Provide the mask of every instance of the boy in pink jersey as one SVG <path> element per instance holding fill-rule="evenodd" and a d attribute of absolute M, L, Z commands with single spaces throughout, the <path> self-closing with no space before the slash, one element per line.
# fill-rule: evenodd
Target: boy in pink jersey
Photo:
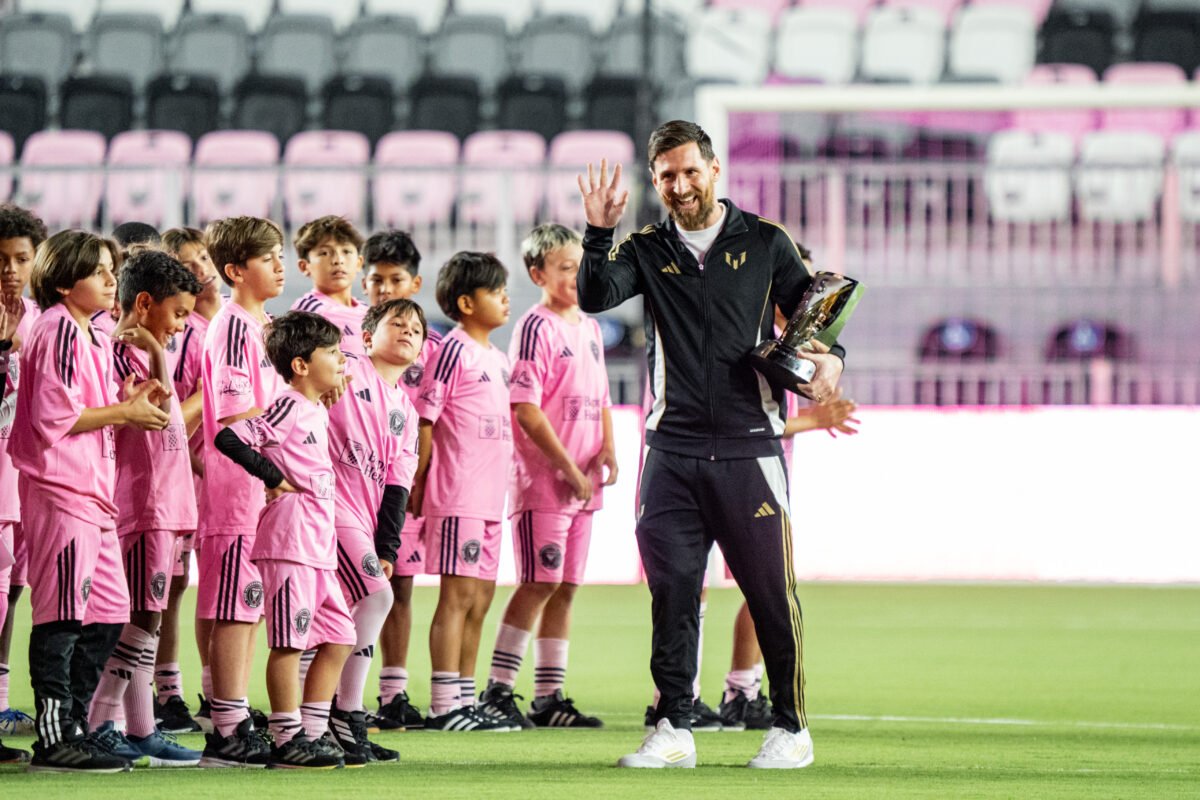
<path fill-rule="evenodd" d="M 355 622 L 357 637 L 355 650 L 344 668 L 331 721 L 335 738 L 347 753 L 359 753 L 369 761 L 398 761 L 398 754 L 369 741 L 362 698 L 377 639 L 394 603 L 390 582 L 399 552 L 409 491 L 417 463 L 417 415 L 409 398 L 398 385 L 419 354 L 425 339 L 425 318 L 420 306 L 409 300 L 393 300 L 369 309 L 362 324 L 368 357 L 350 357 L 346 373 L 352 377 L 352 388 L 330 410 L 330 442 L 338 489 L 335 501 L 338 548 L 338 577 Z"/>
<path fill-rule="evenodd" d="M 170 425 L 158 432 L 126 427 L 116 432 L 117 471 L 116 484 L 117 524 L 130 599 L 130 619 L 107 662 L 91 706 L 90 721 L 94 731 L 118 719 L 122 706 L 127 720 L 125 742 L 134 758 L 149 757 L 150 766 L 196 766 L 201 755 L 162 736 L 156 725 L 151 681 L 157 648 L 157 632 L 168 601 L 167 586 L 179 538 L 194 531 L 197 517 L 185 423 L 179 399 L 171 394 L 159 406 L 170 415 Z M 123 267 L 117 288 L 123 315 L 115 329 L 113 350 L 115 375 L 120 381 L 130 377 L 139 382 L 153 378 L 168 387 L 172 383 L 165 345 L 182 331 L 200 290 L 199 282 L 173 258 L 160 250 L 142 249 L 130 257 Z"/>
<path fill-rule="evenodd" d="M 520 726 L 601 728 L 600 719 L 580 713 L 564 694 L 571 603 L 584 574 L 594 511 L 602 507 L 602 487 L 616 482 L 617 473 L 602 336 L 597 322 L 579 311 L 575 278 L 582 258 L 581 235 L 559 224 L 543 224 L 533 230 L 522 246 L 524 261 L 532 281 L 542 288 L 542 300 L 519 319 L 509 349 L 513 370 L 510 399 L 514 421 L 516 462 L 512 475 L 510 515 L 520 585 L 511 596 L 497 634 L 488 686 L 482 697 L 485 709 Z M 527 719 L 516 706 L 512 691 L 535 624 L 542 617 L 535 642 L 535 696 Z"/>
<path fill-rule="evenodd" d="M 268 754 L 265 744 L 254 731 L 246 698 L 256 626 L 262 615 L 264 598 L 261 579 L 251 557 L 259 514 L 265 503 L 261 485 L 216 450 L 213 442 L 223 426 L 261 414 L 277 393 L 279 381 L 265 350 L 262 331 L 268 320 L 265 303 L 283 290 L 282 231 L 272 221 L 250 217 L 233 217 L 209 224 L 205 237 L 210 255 L 225 283 L 231 287 L 231 300 L 216 313 L 206 333 L 202 363 L 204 475 L 199 502 L 199 579 L 196 616 L 209 627 L 208 670 L 211 687 L 206 685 L 214 730 L 208 737 L 202 764 L 224 765 L 234 760 L 262 767 Z"/>
<path fill-rule="evenodd" d="M 314 289 L 295 301 L 291 309 L 317 313 L 334 323 L 343 333 L 342 348 L 344 352 L 360 356 L 365 355 L 361 330 L 363 316 L 367 307 L 353 296 L 354 280 L 362 268 L 363 260 L 360 251 L 363 245 L 363 237 L 344 217 L 329 215 L 302 225 L 294 240 L 300 271 L 312 280 Z"/>
<path fill-rule="evenodd" d="M 274 320 L 267 331 L 266 347 L 271 363 L 288 385 L 261 415 L 236 422 L 220 432 L 215 440 L 218 450 L 266 486 L 272 498 L 260 516 L 252 557 L 263 574 L 269 653 L 266 684 L 273 708 L 269 724 L 274 741 L 267 767 L 323 769 L 366 764 L 325 737 L 336 683 L 355 639 L 354 626 L 336 576 L 338 558 L 335 528 L 335 476 L 328 438 L 329 416 L 321 400 L 342 385 L 346 358 L 340 350 L 341 330 L 317 314 L 292 311 Z M 300 654 L 311 647 L 317 652 L 301 688 L 299 677 Z M 303 704 L 296 708 L 302 687 Z"/>
<path fill-rule="evenodd" d="M 446 336 L 431 366 L 425 370 L 415 405 L 420 417 L 420 459 L 413 486 L 411 507 L 416 514 L 426 513 L 427 572 L 442 575 L 438 602 L 430 630 L 432 680 L 431 705 L 425 728 L 444 731 L 511 730 L 512 726 L 475 708 L 474 674 L 481 626 L 494 594 L 501 543 L 501 528 L 508 474 L 512 467 L 512 437 L 509 410 L 509 365 L 505 354 L 489 342 L 490 333 L 507 322 L 509 314 L 505 267 L 491 254 L 459 251 L 440 270 L 435 294 L 441 309 L 460 325 Z"/>
<path fill-rule="evenodd" d="M 148 430 L 161 430 L 169 424 L 170 416 L 159 407 L 167 391 L 156 379 L 135 385 L 132 375 L 124 383 L 125 400 L 118 400 L 110 339 L 90 327 L 92 313 L 113 306 L 116 286 L 111 269 L 115 246 L 96 236 L 78 231 L 64 231 L 46 240 L 39 249 L 31 277 L 34 297 L 43 309 L 22 348 L 22 382 L 15 411 L 19 424 L 9 440 L 9 455 L 20 474 L 19 486 L 24 532 L 29 552 L 33 628 L 30 633 L 30 671 L 36 706 L 38 736 L 30 769 L 54 771 L 118 771 L 130 769 L 130 761 L 114 754 L 101 741 L 86 736 L 88 707 L 103 665 L 129 617 L 129 597 L 122 572 L 120 547 L 116 531 L 114 426 L 130 424 Z"/>
<path fill-rule="evenodd" d="M 48 234 L 43 222 L 27 210 L 11 204 L 0 204 L 0 305 L 9 306 L 9 322 L 16 326 L 8 356 L 8 389 L 0 405 L 0 541 L 14 555 L 14 563 L 0 569 L 0 733 L 33 734 L 33 719 L 21 711 L 9 707 L 9 658 L 14 618 L 13 613 L 26 583 L 27 553 L 21 531 L 17 473 L 6 450 L 13 426 L 20 372 L 20 349 L 40 311 L 35 303 L 24 295 L 35 258 L 36 249 Z"/>

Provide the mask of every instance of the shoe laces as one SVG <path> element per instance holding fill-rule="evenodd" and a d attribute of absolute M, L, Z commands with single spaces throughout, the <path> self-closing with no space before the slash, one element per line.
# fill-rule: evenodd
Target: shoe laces
<path fill-rule="evenodd" d="M 794 750 L 798 743 L 798 735 L 781 728 L 773 728 L 768 731 L 761 749 L 760 755 L 776 758 L 794 758 Z"/>
<path fill-rule="evenodd" d="M 15 724 L 26 723 L 33 723 L 34 719 L 29 715 L 24 712 L 14 708 L 8 708 L 0 711 L 0 723 L 11 723 Z"/>
<path fill-rule="evenodd" d="M 659 749 L 665 748 L 675 743 L 678 738 L 678 731 L 664 719 L 659 722 L 654 731 L 647 735 L 638 753 L 649 753 Z"/>

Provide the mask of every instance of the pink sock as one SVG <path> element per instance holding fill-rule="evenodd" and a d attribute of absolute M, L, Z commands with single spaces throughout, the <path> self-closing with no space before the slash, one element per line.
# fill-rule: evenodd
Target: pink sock
<path fill-rule="evenodd" d="M 753 700 L 757 696 L 755 675 L 753 669 L 749 670 L 732 670 L 728 672 L 725 681 L 724 701 L 728 702 L 734 699 L 738 694 L 742 694 L 748 699 Z"/>
<path fill-rule="evenodd" d="M 125 624 L 119 640 L 104 667 L 92 700 L 89 715 L 91 729 L 95 730 L 106 722 L 116 722 L 123 717 L 123 699 L 133 677 L 139 666 L 143 651 L 154 646 L 153 635 L 131 624 Z"/>
<path fill-rule="evenodd" d="M 184 696 L 181 671 L 178 662 L 156 664 L 154 675 L 157 696 L 161 699 L 171 696 Z"/>
<path fill-rule="evenodd" d="M 211 666 L 203 666 L 201 677 L 202 692 L 205 699 L 211 702 L 213 695 L 213 687 L 211 670 Z"/>
<path fill-rule="evenodd" d="M 268 719 L 268 728 L 274 738 L 275 746 L 280 747 L 295 737 L 301 730 L 303 726 L 301 714 L 299 710 L 284 712 L 273 712 Z"/>
<path fill-rule="evenodd" d="M 435 671 L 432 673 L 430 713 L 434 716 L 441 716 L 461 706 L 459 682 L 459 672 Z"/>
<path fill-rule="evenodd" d="M 338 709 L 346 711 L 363 710 L 363 696 L 374 653 L 374 645 L 392 606 L 392 593 L 390 589 L 368 595 L 356 603 L 350 613 L 355 622 L 356 638 L 355 649 L 345 663 L 337 689 Z"/>
<path fill-rule="evenodd" d="M 321 738 L 328 729 L 331 701 L 303 703 L 300 708 L 301 725 L 307 739 L 314 740 Z"/>
<path fill-rule="evenodd" d="M 563 688 L 567 666 L 569 641 L 565 639 L 538 638 L 534 643 L 535 657 L 535 697 L 543 697 L 551 695 Z"/>
<path fill-rule="evenodd" d="M 391 702 L 402 692 L 406 692 L 409 675 L 405 667 L 381 667 L 379 679 L 380 704 L 385 705 Z"/>
<path fill-rule="evenodd" d="M 236 729 L 241 722 L 249 717 L 249 702 L 243 698 L 228 700 L 213 698 L 210 700 L 211 706 L 211 714 L 214 727 L 217 733 L 224 737 L 230 736 Z"/>
<path fill-rule="evenodd" d="M 152 681 L 157 650 L 158 636 L 151 636 L 150 643 L 142 652 L 140 663 L 125 691 L 124 700 L 124 708 L 127 720 L 126 731 L 128 735 L 141 738 L 152 734 L 156 728 L 153 687 Z"/>
<path fill-rule="evenodd" d="M 694 699 L 700 699 L 700 683 L 701 667 L 703 651 L 703 640 L 704 622 L 707 606 L 707 602 L 701 602 L 699 608 L 697 651 L 697 659 L 695 677 L 693 683 L 693 695 Z"/>
<path fill-rule="evenodd" d="M 531 636 L 530 632 L 516 627 L 501 623 L 497 636 L 491 663 L 490 678 L 493 682 L 504 684 L 510 687 L 514 686 Z"/>
<path fill-rule="evenodd" d="M 458 681 L 460 694 L 459 705 L 466 706 L 474 706 L 476 703 L 476 690 L 475 679 L 471 677 L 466 678 L 460 677 Z"/>
<path fill-rule="evenodd" d="M 9 666 L 5 663 L 0 663 L 0 710 L 7 710 L 9 707 Z"/>

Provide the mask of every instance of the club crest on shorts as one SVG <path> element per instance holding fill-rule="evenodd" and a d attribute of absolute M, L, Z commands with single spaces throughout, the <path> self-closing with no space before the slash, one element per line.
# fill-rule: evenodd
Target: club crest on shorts
<path fill-rule="evenodd" d="M 89 577 L 84 579 L 81 585 L 81 594 L 82 598 L 85 602 L 89 599 L 92 589 L 92 579 Z"/>
<path fill-rule="evenodd" d="M 424 364 L 414 363 L 407 368 L 403 374 L 402 380 L 406 386 L 413 388 L 417 387 L 420 383 L 424 373 Z"/>
<path fill-rule="evenodd" d="M 264 593 L 263 584 L 259 581 L 253 581 L 244 588 L 243 593 L 243 600 L 246 606 L 253 609 L 261 606 L 263 601 Z"/>
<path fill-rule="evenodd" d="M 539 560 L 543 567 L 550 570 L 555 570 L 562 566 L 563 560 L 563 553 L 561 548 L 556 544 L 549 544 L 542 547 L 539 551 Z"/>
<path fill-rule="evenodd" d="M 391 411 L 389 415 L 389 428 L 392 435 L 398 437 L 402 435 L 405 429 L 406 419 L 405 414 L 400 410 L 396 409 Z"/>
<path fill-rule="evenodd" d="M 464 563 L 469 564 L 475 564 L 479 561 L 481 554 L 481 542 L 476 539 L 471 539 L 462 545 L 460 552 L 460 556 Z"/>
<path fill-rule="evenodd" d="M 303 608 L 296 613 L 293 620 L 293 624 L 294 628 L 298 634 L 303 635 L 307 634 L 310 626 L 311 618 L 311 613 L 309 609 Z"/>
<path fill-rule="evenodd" d="M 157 600 L 161 600 L 165 595 L 166 591 L 167 579 L 165 573 L 160 571 L 154 574 L 150 582 L 150 589 L 153 597 Z"/>
<path fill-rule="evenodd" d="M 362 563 L 363 572 L 370 577 L 380 577 L 384 574 L 379 560 L 375 553 L 368 553 L 363 556 Z"/>

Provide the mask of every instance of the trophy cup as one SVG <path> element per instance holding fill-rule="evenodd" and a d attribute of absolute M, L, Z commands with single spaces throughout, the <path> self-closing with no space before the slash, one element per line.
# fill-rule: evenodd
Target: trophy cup
<path fill-rule="evenodd" d="M 858 303 L 863 287 L 858 281 L 836 273 L 821 271 L 815 275 L 780 338 L 762 341 L 749 355 L 750 363 L 772 384 L 799 393 L 801 385 L 809 383 L 816 369 L 815 363 L 798 355 L 813 339 L 831 347 Z"/>

